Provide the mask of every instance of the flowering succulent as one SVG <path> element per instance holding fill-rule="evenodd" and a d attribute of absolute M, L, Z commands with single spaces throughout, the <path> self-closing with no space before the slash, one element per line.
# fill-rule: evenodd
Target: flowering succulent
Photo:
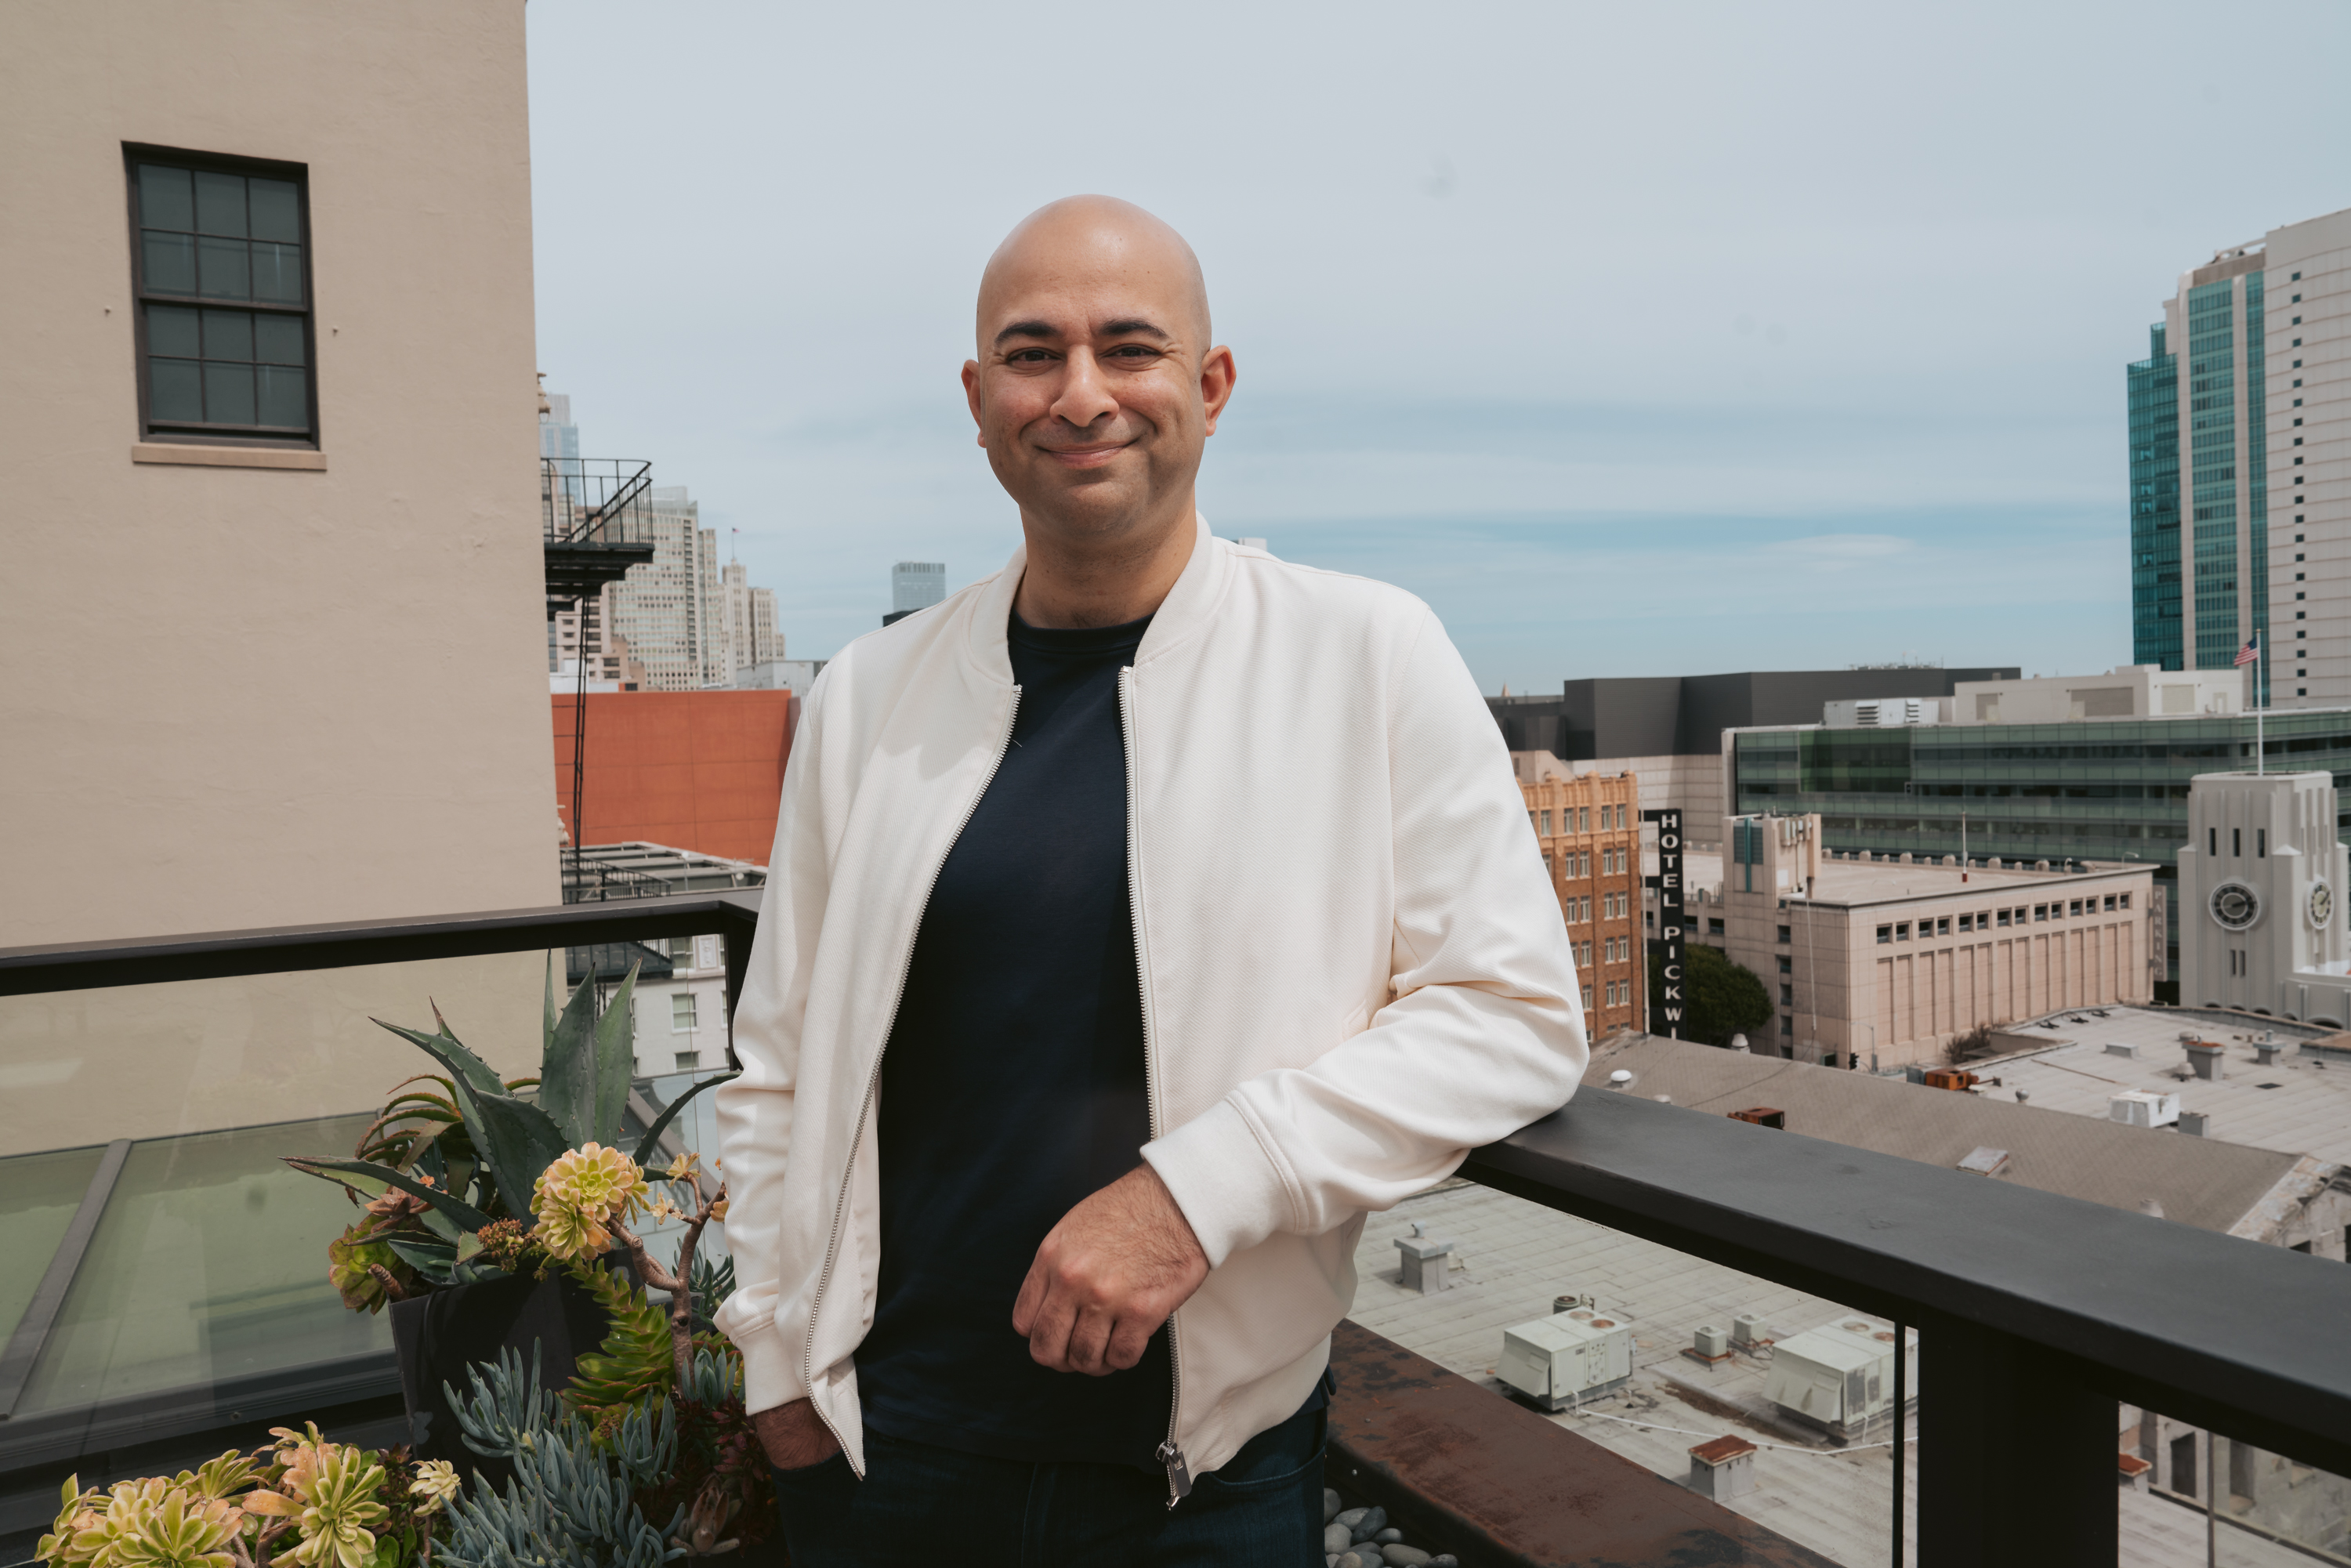
<path fill-rule="evenodd" d="M 78 1477 L 67 1481 L 54 1532 L 41 1538 L 35 1553 L 55 1568 L 234 1568 L 232 1544 L 244 1520 L 240 1509 L 222 1497 L 206 1495 L 185 1472 L 175 1482 L 159 1478 L 120 1482 L 106 1492 L 77 1490 Z"/>
<path fill-rule="evenodd" d="M 564 1260 L 603 1253 L 612 1243 L 609 1225 L 624 1222 L 646 1201 L 649 1189 L 638 1163 L 621 1151 L 590 1141 L 554 1160 L 537 1180 L 531 1207 L 538 1222 L 536 1235 L 549 1256 Z"/>
<path fill-rule="evenodd" d="M 420 1500 L 414 1506 L 418 1514 L 430 1513 L 442 1507 L 462 1490 L 462 1480 L 453 1464 L 444 1460 L 426 1460 L 418 1465 L 415 1478 L 409 1489 L 411 1495 Z"/>
<path fill-rule="evenodd" d="M 377 1551 L 373 1529 L 388 1521 L 389 1511 L 378 1499 L 387 1479 L 383 1466 L 368 1450 L 326 1441 L 313 1422 L 300 1433 L 283 1427 L 273 1428 L 277 1459 L 282 1469 L 274 1489 L 256 1490 L 242 1500 L 246 1512 L 294 1520 L 300 1541 L 289 1555 L 307 1568 L 367 1568 Z"/>

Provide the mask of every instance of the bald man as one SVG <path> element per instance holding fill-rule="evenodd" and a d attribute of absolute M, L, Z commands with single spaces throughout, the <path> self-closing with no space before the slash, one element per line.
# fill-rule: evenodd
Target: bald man
<path fill-rule="evenodd" d="M 1079 196 L 1026 218 L 987 262 L 963 388 L 990 466 L 1018 507 L 1025 542 L 1001 571 L 843 650 L 809 693 L 785 785 L 768 886 L 733 1036 L 744 1073 L 717 1094 L 738 1287 L 719 1319 L 738 1347 L 794 1564 L 1319 1563 L 1329 1333 L 1350 1305 L 1364 1218 L 1444 1179 L 1466 1154 L 1562 1104 L 1586 1062 L 1583 1014 L 1565 932 L 1500 739 L 1474 684 L 1426 606 L 1391 587 L 1294 566 L 1211 536 L 1195 504 L 1197 470 L 1237 382 L 1232 351 L 1216 344 L 1198 260 L 1174 229 L 1126 202 Z"/>

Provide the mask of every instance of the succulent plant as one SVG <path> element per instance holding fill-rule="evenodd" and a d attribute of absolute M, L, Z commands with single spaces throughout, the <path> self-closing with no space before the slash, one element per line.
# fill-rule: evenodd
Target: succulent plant
<path fill-rule="evenodd" d="M 290 1156 L 287 1165 L 346 1186 L 365 1214 L 330 1246 L 330 1277 L 352 1310 L 378 1311 L 386 1301 L 506 1271 L 517 1250 L 510 1237 L 493 1257 L 483 1254 L 484 1228 L 507 1220 L 523 1228 L 545 1256 L 561 1259 L 599 1254 L 611 1245 L 610 1227 L 631 1210 L 589 1200 L 594 1182 L 619 1179 L 620 1144 L 632 1063 L 629 1007 L 637 973 L 633 967 L 601 1019 L 592 981 L 578 986 L 559 1012 L 550 956 L 545 996 L 541 1065 L 538 1077 L 504 1080 L 454 1033 L 435 1005 L 434 1033 L 374 1020 L 426 1052 L 442 1070 L 404 1081 L 360 1137 L 354 1157 Z M 694 1085 L 668 1107 L 639 1141 L 632 1166 L 651 1157 L 671 1122 L 695 1093 L 726 1079 L 719 1075 Z M 541 1203 L 542 1178 L 557 1166 L 555 1201 Z"/>

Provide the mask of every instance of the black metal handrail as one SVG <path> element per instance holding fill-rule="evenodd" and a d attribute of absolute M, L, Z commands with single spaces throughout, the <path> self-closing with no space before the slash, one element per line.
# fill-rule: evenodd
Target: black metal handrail
<path fill-rule="evenodd" d="M 731 890 L 631 900 L 620 904 L 582 904 L 457 915 L 284 926 L 89 943 L 0 948 L 0 997 L 505 953 L 656 936 L 726 935 L 729 1009 L 738 995 L 761 898 L 759 890 Z"/>
<path fill-rule="evenodd" d="M 1543 1205 L 1766 1280 L 1894 1319 L 1921 1331 L 1917 1561 L 1927 1568 L 1978 1563 L 2074 1564 L 2115 1560 L 2116 1399 L 2136 1403 L 2331 1472 L 2351 1474 L 2351 1341 L 2336 1331 L 2351 1309 L 2351 1270 L 2341 1264 L 2054 1194 L 1588 1087 L 1565 1109 L 1467 1157 L 1463 1175 Z M 761 894 L 747 890 L 414 920 L 283 927 L 148 940 L 0 950 L 0 996 L 512 951 L 664 935 L 726 934 L 729 1016 L 747 965 Z"/>
<path fill-rule="evenodd" d="M 640 544 L 651 542 L 650 464 L 642 460 L 559 457 L 541 458 L 543 532 L 546 544 L 569 546 Z"/>

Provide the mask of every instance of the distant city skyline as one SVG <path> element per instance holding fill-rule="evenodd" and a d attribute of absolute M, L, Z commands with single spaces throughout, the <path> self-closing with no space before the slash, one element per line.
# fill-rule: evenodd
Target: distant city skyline
<path fill-rule="evenodd" d="M 1933 659 L 2046 673 L 2104 670 L 2131 658 L 2128 434 L 2120 382 L 2183 265 L 2351 201 L 2351 168 L 2332 100 L 2243 70 L 2204 73 L 2181 90 L 2199 122 L 2262 126 L 2262 157 L 2224 138 L 2185 138 L 2149 159 L 2147 82 L 2177 78 L 2177 39 L 2210 20 L 2186 5 L 2065 11 L 2001 3 L 1957 14 L 1836 5 L 1676 12 L 1488 5 L 1457 16 L 1371 0 L 1343 18 L 1207 1 L 1173 37 L 1134 16 L 1098 18 L 1097 47 L 1137 47 L 1199 90 L 1192 135 L 1007 142 L 971 128 L 977 84 L 1031 68 L 1019 36 L 956 6 L 807 15 L 720 4 L 674 14 L 580 0 L 530 9 L 539 361 L 626 449 L 694 478 L 707 525 L 734 527 L 803 654 L 829 655 L 877 622 L 873 586 L 896 559 L 950 561 L 949 591 L 998 569 L 1019 540 L 1017 519 L 976 444 L 958 382 L 980 264 L 1018 217 L 1057 194 L 1104 188 L 1152 206 L 1194 240 L 1241 376 L 1202 474 L 1200 505 L 1218 535 L 1269 537 L 1282 558 L 1387 579 L 1430 601 L 1485 690 L 1555 690 L 1565 678 Z M 610 245 L 609 193 L 650 192 L 649 212 L 695 225 L 689 248 Z M 2351 12 L 2301 0 L 2267 19 L 2310 59 L 2351 51 Z M 693 115 L 641 123 L 602 107 L 645 75 L 697 83 Z M 771 91 L 778 58 L 798 61 L 789 95 Z"/>

